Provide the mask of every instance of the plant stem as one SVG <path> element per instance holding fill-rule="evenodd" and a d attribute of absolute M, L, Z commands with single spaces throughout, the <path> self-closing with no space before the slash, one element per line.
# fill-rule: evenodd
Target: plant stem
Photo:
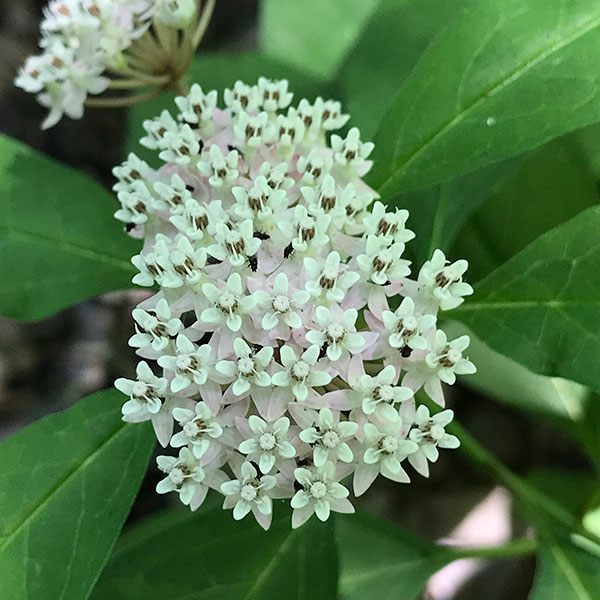
<path fill-rule="evenodd" d="M 584 529 L 580 521 L 569 511 L 507 468 L 500 460 L 481 445 L 457 422 L 453 421 L 446 427 L 446 431 L 458 437 L 461 443 L 460 450 L 470 459 L 484 471 L 491 471 L 499 482 L 503 485 L 523 504 L 529 508 L 533 508 L 538 512 L 543 512 L 552 518 L 570 531 L 575 532 L 596 543 L 600 543 L 600 538 L 594 534 Z M 438 407 L 430 399 L 422 396 L 419 398 L 430 408 Z"/>
<path fill-rule="evenodd" d="M 163 90 L 161 89 L 155 89 L 149 92 L 127 96 L 109 98 L 90 98 L 86 99 L 85 104 L 87 107 L 96 108 L 115 108 L 131 106 L 154 98 L 161 94 Z"/>
<path fill-rule="evenodd" d="M 195 49 L 199 44 L 203 37 L 213 12 L 216 0 L 208 0 L 205 7 L 204 7 L 197 27 L 192 37 L 192 48 Z"/>
<path fill-rule="evenodd" d="M 471 558 L 491 558 L 514 557 L 533 553 L 537 549 L 538 543 L 535 539 L 525 538 L 521 538 L 507 543 L 503 545 L 486 547 L 475 548 L 440 546 L 442 548 L 450 550 L 455 556 L 456 559 Z"/>

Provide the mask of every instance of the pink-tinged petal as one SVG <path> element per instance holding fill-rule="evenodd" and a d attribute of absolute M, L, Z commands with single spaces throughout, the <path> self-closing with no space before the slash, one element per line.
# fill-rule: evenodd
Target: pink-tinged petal
<path fill-rule="evenodd" d="M 338 390 L 329 392 L 321 396 L 322 406 L 326 406 L 336 410 L 350 410 L 356 406 L 356 402 L 354 397 L 354 393 L 350 390 Z"/>
<path fill-rule="evenodd" d="M 294 509 L 292 516 L 292 529 L 296 529 L 305 523 L 312 515 L 314 511 L 314 506 L 311 504 L 310 504 L 298 509 Z"/>
<path fill-rule="evenodd" d="M 166 410 L 162 410 L 152 416 L 152 424 L 158 440 L 161 446 L 165 447 L 168 445 L 173 433 L 174 422 L 170 413 Z"/>
<path fill-rule="evenodd" d="M 424 477 L 429 477 L 429 464 L 426 458 L 421 452 L 417 452 L 408 456 L 408 460 L 411 465 L 418 473 Z"/>
<path fill-rule="evenodd" d="M 364 368 L 363 361 L 361 354 L 356 354 L 351 357 L 348 365 L 347 374 L 347 381 L 349 385 L 353 387 L 357 385 L 361 376 L 365 374 Z"/>
<path fill-rule="evenodd" d="M 354 507 L 348 498 L 330 498 L 330 504 L 331 510 L 339 513 L 346 514 L 352 514 L 356 511 Z"/>
<path fill-rule="evenodd" d="M 360 461 L 356 467 L 353 480 L 353 485 L 354 495 L 358 497 L 367 491 L 367 490 L 375 480 L 379 473 L 379 468 L 377 464 L 367 464 L 361 461 Z"/>
<path fill-rule="evenodd" d="M 220 386 L 216 383 L 210 381 L 200 387 L 200 397 L 208 406 L 213 413 L 216 414 L 220 408 L 222 399 L 222 394 Z"/>
<path fill-rule="evenodd" d="M 439 405 L 443 407 L 445 406 L 445 402 L 442 387 L 440 380 L 437 377 L 433 376 L 428 378 L 424 385 L 424 389 L 431 399 Z"/>
<path fill-rule="evenodd" d="M 371 293 L 369 294 L 368 303 L 368 307 L 369 309 L 377 319 L 382 320 L 382 315 L 384 311 L 390 311 L 389 307 L 385 293 L 381 287 L 377 286 L 378 287 L 373 286 Z"/>
<path fill-rule="evenodd" d="M 284 390 L 278 391 L 256 389 L 252 395 L 252 398 L 262 418 L 269 422 L 275 421 L 284 415 L 287 409 L 291 396 Z"/>
<path fill-rule="evenodd" d="M 254 516 L 259 524 L 265 531 L 269 529 L 271 524 L 273 514 L 271 510 L 268 514 L 263 514 L 257 509 L 253 507 L 252 510 Z M 270 500 L 270 498 L 267 499 Z"/>
<path fill-rule="evenodd" d="M 196 491 L 192 497 L 189 504 L 191 510 L 194 511 L 198 509 L 203 503 L 207 495 L 208 491 L 208 487 L 204 485 L 200 486 L 196 486 Z"/>

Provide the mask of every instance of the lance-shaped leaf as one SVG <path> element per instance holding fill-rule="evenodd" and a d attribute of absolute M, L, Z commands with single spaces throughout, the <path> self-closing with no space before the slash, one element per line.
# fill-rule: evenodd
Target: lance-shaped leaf
<path fill-rule="evenodd" d="M 334 600 L 337 596 L 337 557 L 334 543 L 332 522 L 322 523 L 313 518 L 299 529 L 292 530 L 290 514 L 281 501 L 274 504 L 274 519 L 268 532 L 263 531 L 250 515 L 241 521 L 234 521 L 232 514 L 209 500 L 209 504 L 195 513 L 183 511 L 159 515 L 125 533 L 94 591 L 93 599 L 129 600 L 133 596 L 148 600 L 181 600 L 193 598 L 208 598 L 214 600 Z"/>
<path fill-rule="evenodd" d="M 93 395 L 64 412 L 47 417 L 2 442 L 0 448 L 0 596 L 12 600 L 81 600 L 87 598 L 117 538 L 141 482 L 155 438 L 148 424 L 127 424 L 121 421 L 120 406 L 124 399 L 120 393 L 110 390 Z"/>
<path fill-rule="evenodd" d="M 46 317 L 65 307 L 95 295 L 130 286 L 135 269 L 130 262 L 130 257 L 139 251 L 139 243 L 127 237 L 122 226 L 113 217 L 117 204 L 112 194 L 81 173 L 58 163 L 7 136 L 0 136 L 0 280 L 0 315 L 28 320 Z"/>
<path fill-rule="evenodd" d="M 452 312 L 452 317 L 462 321 L 492 348 L 514 359 L 537 373 L 570 379 L 600 390 L 600 375 L 597 366 L 600 349 L 600 265 L 600 207 L 593 207 L 584 211 L 566 223 L 544 234 L 503 265 L 494 271 L 475 287 L 475 294 L 466 302 Z"/>
<path fill-rule="evenodd" d="M 523 152 L 563 133 L 600 120 L 600 74 L 596 66 L 600 58 L 600 4 L 595 0 L 562 0 L 551 2 L 544 0 L 481 0 L 466 7 L 454 21 L 433 40 L 405 84 L 379 129 L 372 158 L 375 162 L 370 181 L 385 198 L 403 191 L 424 187 Z"/>

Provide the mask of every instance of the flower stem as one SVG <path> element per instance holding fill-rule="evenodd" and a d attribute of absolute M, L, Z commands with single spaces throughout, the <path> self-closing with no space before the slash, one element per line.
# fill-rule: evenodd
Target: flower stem
<path fill-rule="evenodd" d="M 147 101 L 156 97 L 162 93 L 163 89 L 155 89 L 146 93 L 136 94 L 128 96 L 109 98 L 87 98 L 84 104 L 88 107 L 95 108 L 115 108 L 131 106 L 140 103 Z"/>
<path fill-rule="evenodd" d="M 206 30 L 214 9 L 217 0 L 208 0 L 203 10 L 199 20 L 198 25 L 192 37 L 192 48 L 196 48 L 199 44 L 203 37 Z"/>
<path fill-rule="evenodd" d="M 456 559 L 471 558 L 497 558 L 521 556 L 533 553 L 537 549 L 538 543 L 535 539 L 525 538 L 521 538 L 507 543 L 503 545 L 486 547 L 473 548 L 444 546 L 439 547 L 450 550 L 454 554 Z"/>

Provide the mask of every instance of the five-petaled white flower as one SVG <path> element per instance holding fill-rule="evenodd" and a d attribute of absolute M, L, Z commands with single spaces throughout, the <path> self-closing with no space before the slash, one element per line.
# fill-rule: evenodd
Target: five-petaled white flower
<path fill-rule="evenodd" d="M 391 421 L 396 421 L 399 417 L 398 411 L 394 406 L 413 397 L 414 393 L 409 387 L 394 386 L 393 383 L 396 376 L 396 368 L 392 365 L 388 365 L 383 369 L 374 377 L 367 374 L 362 375 L 356 388 L 362 410 L 367 415 L 371 415 L 376 412 L 380 414 L 382 418 Z"/>
<path fill-rule="evenodd" d="M 183 334 L 179 334 L 176 339 L 176 348 L 177 352 L 176 356 L 164 355 L 158 358 L 158 364 L 165 369 L 175 373 L 175 377 L 171 380 L 170 388 L 173 393 L 177 393 L 186 389 L 194 383 L 200 386 L 206 384 L 210 371 L 212 350 L 209 344 L 204 344 L 198 347 Z"/>
<path fill-rule="evenodd" d="M 323 306 L 318 306 L 315 312 L 316 321 L 321 328 L 320 330 L 314 329 L 309 331 L 306 335 L 307 341 L 320 347 L 325 347 L 327 356 L 332 361 L 338 361 L 345 352 L 356 353 L 364 346 L 365 340 L 356 330 L 355 324 L 358 316 L 356 309 L 350 309 L 333 313 L 327 308 Z"/>
<path fill-rule="evenodd" d="M 302 430 L 299 435 L 301 440 L 314 446 L 313 455 L 313 462 L 316 467 L 320 467 L 332 457 L 346 463 L 351 463 L 354 457 L 349 445 L 345 440 L 354 436 L 358 429 L 358 424 L 350 421 L 337 421 L 331 409 L 324 407 L 319 411 L 315 426 Z"/>
<path fill-rule="evenodd" d="M 239 331 L 242 325 L 242 318 L 250 312 L 256 304 L 256 299 L 251 295 L 244 295 L 240 273 L 233 273 L 229 276 L 225 289 L 221 290 L 211 283 L 206 283 L 202 285 L 202 292 L 206 298 L 213 306 L 202 311 L 200 317 L 203 322 L 212 325 L 217 325 L 224 322 L 230 330 L 235 332 Z"/>
<path fill-rule="evenodd" d="M 260 471 L 266 474 L 272 470 L 278 458 L 291 459 L 296 455 L 296 448 L 287 440 L 291 421 L 286 417 L 281 417 L 273 423 L 268 423 L 256 415 L 251 415 L 248 420 L 248 424 L 253 434 L 252 438 L 244 440 L 239 447 L 240 452 L 251 457 L 257 457 Z"/>
<path fill-rule="evenodd" d="M 205 402 L 198 402 L 194 410 L 177 407 L 173 409 L 173 418 L 181 425 L 182 430 L 174 435 L 171 440 L 171 445 L 174 447 L 190 446 L 193 454 L 195 458 L 200 459 L 204 455 L 211 445 L 211 441 L 221 437 L 223 433 L 223 429 L 213 413 Z"/>
<path fill-rule="evenodd" d="M 140 361 L 136 367 L 137 380 L 129 380 L 124 378 L 120 378 L 115 381 L 115 387 L 130 398 L 123 406 L 122 410 L 125 420 L 139 416 L 149 418 L 160 411 L 167 389 L 168 384 L 166 378 L 155 376 L 151 369 L 145 361 Z"/>
<path fill-rule="evenodd" d="M 294 329 L 299 329 L 302 325 L 302 320 L 297 311 L 307 303 L 310 297 L 309 292 L 302 290 L 296 290 L 290 294 L 288 278 L 285 273 L 279 273 L 273 282 L 272 289 L 270 293 L 265 290 L 258 290 L 254 292 L 254 298 L 256 299 L 258 306 L 264 313 L 260 322 L 261 326 L 264 330 L 270 330 L 277 326 L 282 321 L 286 325 Z"/>
<path fill-rule="evenodd" d="M 302 487 L 294 496 L 291 501 L 291 505 L 294 510 L 292 517 L 292 527 L 296 528 L 303 524 L 314 512 L 319 520 L 326 521 L 329 517 L 331 510 L 342 513 L 354 513 L 354 508 L 348 499 L 349 490 L 334 480 L 335 468 L 333 462 L 327 461 L 321 467 L 305 468 L 297 468 L 294 472 L 295 478 Z"/>

